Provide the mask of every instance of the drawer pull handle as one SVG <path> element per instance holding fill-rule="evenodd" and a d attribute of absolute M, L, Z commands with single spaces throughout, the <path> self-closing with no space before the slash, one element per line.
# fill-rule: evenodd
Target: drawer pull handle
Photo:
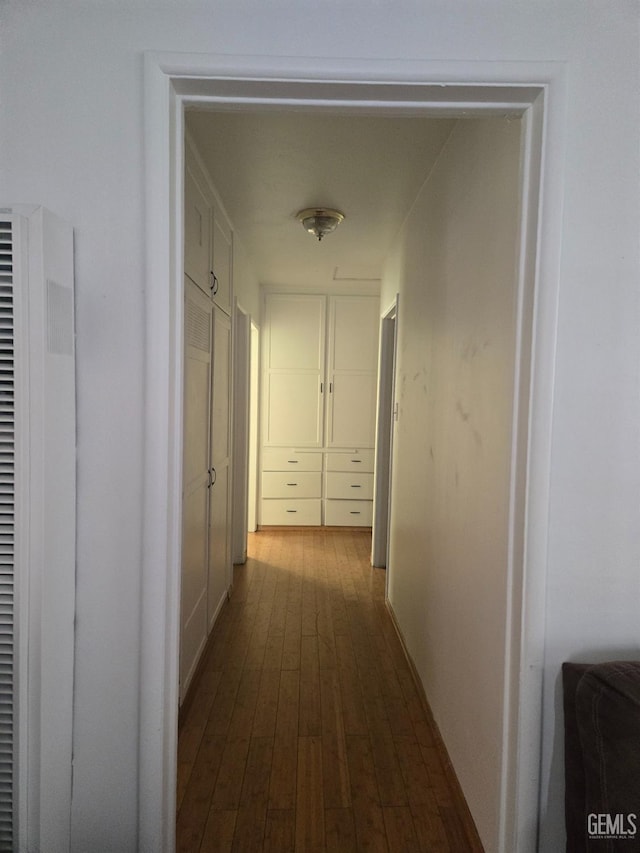
<path fill-rule="evenodd" d="M 288 508 L 287 513 L 297 513 L 297 510 L 289 509 Z"/>
<path fill-rule="evenodd" d="M 360 511 L 350 511 L 350 514 L 361 514 Z"/>
<path fill-rule="evenodd" d="M 361 488 L 361 485 L 357 484 L 353 484 L 352 483 L 351 488 Z"/>
<path fill-rule="evenodd" d="M 360 463 L 363 461 L 360 459 L 351 459 L 350 461 L 353 463 Z"/>
<path fill-rule="evenodd" d="M 298 464 L 299 460 L 287 460 L 288 464 Z"/>
<path fill-rule="evenodd" d="M 296 483 L 287 483 L 286 485 L 291 487 L 295 487 L 299 485 Z"/>

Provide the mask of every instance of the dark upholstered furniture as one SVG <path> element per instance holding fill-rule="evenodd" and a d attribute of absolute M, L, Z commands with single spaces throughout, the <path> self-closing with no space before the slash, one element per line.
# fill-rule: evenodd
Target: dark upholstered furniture
<path fill-rule="evenodd" d="M 565 663 L 562 669 L 565 725 L 565 811 L 568 853 L 640 853 L 640 662 L 616 661 L 594 665 Z"/>

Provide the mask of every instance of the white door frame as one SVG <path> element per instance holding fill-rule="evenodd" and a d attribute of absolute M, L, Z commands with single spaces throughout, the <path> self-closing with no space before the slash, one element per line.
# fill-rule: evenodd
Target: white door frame
<path fill-rule="evenodd" d="M 387 568 L 386 589 L 388 594 L 389 573 L 388 556 L 391 491 L 391 474 L 393 439 L 396 352 L 397 332 L 397 309 L 399 298 L 398 293 L 391 306 L 381 315 L 380 334 L 375 453 L 374 480 L 374 510 L 372 534 L 372 565 L 379 568 L 383 567 Z"/>
<path fill-rule="evenodd" d="M 250 371 L 250 317 L 235 300 L 235 307 L 232 324 L 233 334 L 232 344 L 233 360 L 233 397 L 232 401 L 233 449 L 231 474 L 232 480 L 232 503 L 231 548 L 232 564 L 245 564 L 247 555 L 249 465 Z"/>
<path fill-rule="evenodd" d="M 221 108 L 300 108 L 351 113 L 362 111 L 399 115 L 465 116 L 522 115 L 524 119 L 518 349 L 512 469 L 508 631 L 506 657 L 504 756 L 500 810 L 500 853 L 534 851 L 537 833 L 541 737 L 542 675 L 544 656 L 546 567 L 551 432 L 564 166 L 565 71 L 562 63 L 313 59 L 148 53 L 145 57 L 146 362 L 145 387 L 144 531 L 142 576 L 139 742 L 139 849 L 167 853 L 174 850 L 177 727 L 181 509 L 180 504 L 182 421 L 182 225 L 183 105 L 210 102 Z"/>
<path fill-rule="evenodd" d="M 249 479 L 248 488 L 248 532 L 255 532 L 257 528 L 258 463 L 259 441 L 259 393 L 260 333 L 258 325 L 252 319 L 250 327 L 250 394 L 249 417 L 249 468 L 248 475 Z"/>

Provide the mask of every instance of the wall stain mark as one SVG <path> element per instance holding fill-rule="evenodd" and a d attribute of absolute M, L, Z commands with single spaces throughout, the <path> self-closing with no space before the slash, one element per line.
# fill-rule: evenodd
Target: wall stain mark
<path fill-rule="evenodd" d="M 471 430 L 472 434 L 477 446 L 481 448 L 483 443 L 482 441 L 482 437 L 479 431 L 472 426 L 470 422 L 471 416 L 471 411 L 465 411 L 460 400 L 456 401 L 456 409 L 462 421 L 468 424 Z"/>

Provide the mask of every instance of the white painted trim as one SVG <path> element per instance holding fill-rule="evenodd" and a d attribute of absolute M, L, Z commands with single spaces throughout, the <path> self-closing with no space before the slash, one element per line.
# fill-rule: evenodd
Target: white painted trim
<path fill-rule="evenodd" d="M 543 157 L 536 259 L 532 379 L 530 395 L 526 490 L 524 496 L 524 576 L 520 598 L 522 647 L 519 680 L 510 687 L 518 692 L 516 782 L 515 848 L 503 833 L 501 851 L 532 851 L 537 827 L 545 616 L 546 570 L 551 427 L 562 202 L 565 98 L 563 63 L 343 60 L 150 53 L 145 56 L 145 121 L 147 304 L 145 427 L 144 536 L 142 585 L 140 694 L 139 850 L 160 853 L 173 851 L 175 810 L 180 517 L 181 299 L 182 263 L 178 249 L 182 242 L 180 213 L 182 140 L 182 105 L 206 101 L 238 110 L 249 104 L 263 109 L 283 105 L 336 111 L 434 115 L 484 115 L 526 112 L 541 97 L 545 108 L 531 111 L 531 120 L 540 135 Z"/>
<path fill-rule="evenodd" d="M 258 465 L 260 425 L 259 420 L 260 351 L 260 328 L 251 318 L 250 327 L 250 420 L 249 431 L 250 451 L 249 456 L 248 529 L 251 533 L 257 530 L 258 497 Z"/>
<path fill-rule="evenodd" d="M 182 307 L 181 300 L 182 260 L 174 248 L 182 243 L 181 218 L 174 222 L 177 199 L 182 196 L 182 170 L 175 160 L 181 157 L 182 114 L 176 103 L 171 80 L 151 58 L 145 57 L 144 102 L 146 234 L 145 397 L 143 524 L 139 729 L 138 848 L 142 853 L 170 853 L 174 850 L 177 762 L 179 613 L 180 585 L 181 511 L 179 497 L 181 492 L 182 334 Z"/>
<path fill-rule="evenodd" d="M 381 316 L 376 415 L 373 522 L 372 535 L 372 555 L 371 562 L 374 567 L 387 567 L 386 590 L 388 596 L 389 574 L 389 530 L 391 495 L 391 478 L 393 435 L 393 408 L 394 402 L 397 329 L 396 324 L 399 295 L 397 295 L 390 308 Z"/>
<path fill-rule="evenodd" d="M 510 640 L 505 646 L 503 707 L 502 765 L 500 795 L 500 818 L 499 835 L 502 853 L 512 850 L 533 851 L 537 849 L 537 831 L 523 834 L 516 819 L 518 801 L 531 803 L 538 799 L 539 769 L 531 770 L 527 780 L 518 777 L 518 727 L 525 713 L 534 713 L 532 708 L 522 707 L 523 682 L 517 697 L 521 666 L 531 666 L 531 661 L 523 643 L 522 628 L 526 621 L 524 591 L 526 557 L 525 552 L 525 529 L 527 490 L 526 470 L 530 429 L 530 397 L 533 362 L 532 342 L 536 285 L 536 262 L 530 247 L 535 246 L 539 212 L 537 187 L 540 177 L 540 138 L 543 101 L 541 97 L 523 117 L 520 173 L 521 201 L 518 243 L 514 388 L 510 482 L 506 633 Z M 524 782 L 529 786 L 524 800 L 522 792 Z M 540 695 L 535 701 L 541 704 L 541 684 Z M 537 661 L 532 672 L 542 664 Z"/>
<path fill-rule="evenodd" d="M 540 193 L 529 185 L 525 202 L 527 213 L 522 229 L 530 255 L 521 259 L 521 275 L 534 278 L 532 314 L 531 367 L 527 401 L 522 400 L 518 416 L 522 424 L 525 410 L 528 423 L 525 436 L 523 424 L 519 429 L 528 447 L 519 449 L 526 472 L 524 493 L 518 497 L 524 515 L 521 532 L 524 555 L 520 590 L 513 590 L 521 605 L 521 622 L 513 627 L 520 639 L 518 719 L 516 724 L 517 754 L 515 797 L 516 823 L 514 829 L 514 849 L 521 853 L 537 850 L 539 820 L 535 820 L 536 839 L 526 823 L 535 799 L 539 816 L 543 677 L 545 661 L 546 591 L 552 431 L 564 189 L 566 82 L 563 67 L 545 91 L 545 98 L 532 105 L 527 132 L 533 137 L 530 146 L 532 184 L 539 174 Z M 527 757 L 537 755 L 537 763 Z"/>
<path fill-rule="evenodd" d="M 233 480 L 232 491 L 231 553 L 233 564 L 245 564 L 247 557 L 248 498 L 249 463 L 250 371 L 250 317 L 235 300 L 236 304 L 232 319 L 233 327 L 233 385 L 234 391 L 232 399 L 233 451 L 231 475 Z M 232 586 L 233 576 L 228 587 Z"/>

